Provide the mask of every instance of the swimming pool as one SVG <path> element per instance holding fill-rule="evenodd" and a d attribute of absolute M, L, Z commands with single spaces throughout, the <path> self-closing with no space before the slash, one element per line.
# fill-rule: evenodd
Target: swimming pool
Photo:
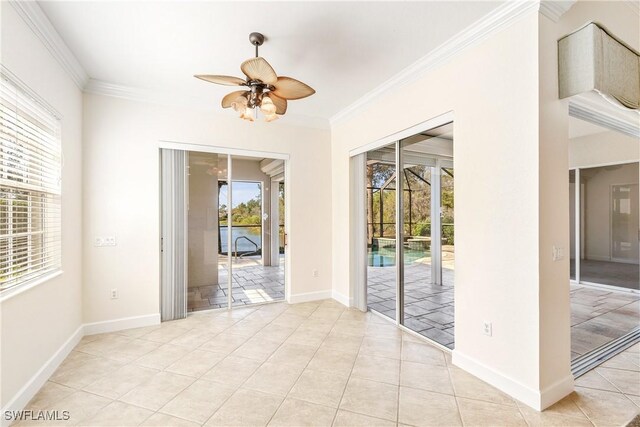
<path fill-rule="evenodd" d="M 368 265 L 372 267 L 390 267 L 395 265 L 395 248 L 368 248 Z M 404 253 L 404 263 L 409 264 L 421 258 L 430 257 L 430 251 L 426 250 L 418 251 L 405 248 Z"/>

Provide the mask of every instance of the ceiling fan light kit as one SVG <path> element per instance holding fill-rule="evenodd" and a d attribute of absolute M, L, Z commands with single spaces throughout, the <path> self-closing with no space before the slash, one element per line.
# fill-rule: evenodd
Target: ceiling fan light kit
<path fill-rule="evenodd" d="M 232 108 L 240 114 L 240 118 L 250 121 L 255 121 L 257 109 L 261 110 L 266 122 L 274 121 L 287 112 L 287 101 L 301 99 L 313 95 L 316 91 L 304 83 L 290 77 L 278 76 L 268 62 L 257 54 L 259 47 L 263 44 L 265 39 L 262 34 L 254 32 L 249 35 L 250 42 L 255 46 L 255 58 L 251 58 L 243 62 L 240 67 L 247 79 L 222 75 L 195 75 L 195 77 L 216 84 L 231 86 L 244 86 L 248 89 L 231 92 L 223 98 L 221 104 L 223 108 Z"/>

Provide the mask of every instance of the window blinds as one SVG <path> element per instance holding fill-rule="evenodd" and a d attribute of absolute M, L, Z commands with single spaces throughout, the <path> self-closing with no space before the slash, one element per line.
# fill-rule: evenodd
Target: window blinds
<path fill-rule="evenodd" d="M 61 178 L 60 121 L 48 109 L 13 82 L 4 73 L 0 75 L 0 291 L 31 281 L 61 268 Z"/>

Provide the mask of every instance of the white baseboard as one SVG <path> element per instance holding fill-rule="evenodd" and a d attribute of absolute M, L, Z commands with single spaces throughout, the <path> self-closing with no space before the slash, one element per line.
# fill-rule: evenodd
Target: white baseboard
<path fill-rule="evenodd" d="M 1 423 L 2 427 L 9 426 L 12 421 L 6 420 L 4 414 L 8 411 L 18 411 L 23 410 L 28 403 L 36 394 L 83 337 L 83 325 L 80 325 L 76 330 L 49 359 L 44 364 L 36 373 L 16 394 L 7 404 L 2 410 L 2 418 Z"/>
<path fill-rule="evenodd" d="M 569 372 L 567 377 L 563 378 L 550 386 L 542 390 L 537 390 L 529 387 L 493 369 L 470 357 L 460 353 L 457 349 L 452 352 L 452 361 L 454 365 L 459 367 L 488 383 L 534 409 L 540 411 L 545 409 L 563 398 L 574 390 L 574 380 L 572 374 Z"/>
<path fill-rule="evenodd" d="M 319 300 L 328 299 L 332 298 L 332 290 L 322 290 L 324 291 L 319 291 L 297 294 L 293 294 L 289 296 L 288 303 L 292 304 Z"/>
<path fill-rule="evenodd" d="M 104 321 L 84 324 L 84 335 L 90 335 L 113 332 L 122 330 L 156 325 L 160 324 L 161 321 L 159 312 L 154 314 L 150 314 Z"/>
<path fill-rule="evenodd" d="M 334 290 L 332 292 L 332 298 L 343 305 L 347 307 L 352 307 L 353 305 L 353 300 L 347 296 L 344 295 Z"/>
<path fill-rule="evenodd" d="M 564 378 L 557 381 L 551 385 L 545 388 L 541 391 L 540 404 L 541 411 L 551 406 L 565 397 L 569 394 L 574 391 L 574 379 L 573 374 L 569 373 L 569 375 Z"/>
<path fill-rule="evenodd" d="M 7 404 L 2 410 L 2 419 L 0 422 L 0 426 L 4 427 L 9 425 L 11 421 L 6 420 L 4 415 L 6 411 L 18 411 L 22 410 L 41 388 L 78 343 L 79 343 L 83 336 L 101 333 L 113 332 L 126 329 L 148 326 L 160 324 L 160 313 L 138 316 L 80 325 L 77 329 L 54 354 L 18 392 Z"/>

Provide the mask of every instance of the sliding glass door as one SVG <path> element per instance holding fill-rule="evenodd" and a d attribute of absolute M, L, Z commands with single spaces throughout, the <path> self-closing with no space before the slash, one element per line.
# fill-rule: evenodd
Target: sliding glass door
<path fill-rule="evenodd" d="M 454 265 L 453 192 L 454 181 L 453 162 L 453 124 L 448 124 L 410 137 L 366 153 L 367 164 L 366 168 L 367 254 L 367 294 L 368 308 L 393 319 L 398 323 L 446 347 L 453 348 L 454 340 Z"/>
<path fill-rule="evenodd" d="M 366 180 L 367 194 L 367 300 L 370 308 L 392 319 L 396 320 L 397 289 L 396 249 L 396 144 L 394 143 L 367 153 Z"/>
<path fill-rule="evenodd" d="M 636 291 L 640 290 L 640 259 L 638 234 L 639 226 L 639 192 L 638 179 L 639 173 L 638 162 L 597 167 L 581 168 L 570 171 L 570 215 L 572 232 L 571 259 L 571 278 L 578 282 L 607 285 Z M 576 226 L 576 217 L 579 221 Z"/>
<path fill-rule="evenodd" d="M 453 348 L 454 340 L 454 301 L 453 278 L 454 257 L 453 224 L 453 138 L 452 123 L 438 128 L 423 132 L 401 141 L 404 184 L 403 189 L 403 255 L 404 265 L 402 282 L 403 304 L 401 323 L 410 329 L 446 347 Z"/>
<path fill-rule="evenodd" d="M 172 219 L 171 212 L 185 212 L 179 224 L 169 224 L 162 229 L 163 270 L 180 273 L 182 291 L 168 292 L 178 287 L 166 285 L 170 280 L 163 280 L 163 307 L 173 307 L 173 300 L 186 302 L 186 309 L 178 317 L 192 311 L 245 306 L 253 304 L 285 300 L 285 255 L 287 234 L 284 227 L 286 212 L 284 196 L 285 188 L 285 160 L 276 159 L 179 150 L 163 150 L 163 160 L 168 157 L 164 152 L 181 153 L 185 166 L 180 168 L 166 161 L 162 163 L 162 176 L 163 188 L 173 181 L 184 183 L 181 199 L 169 191 L 163 192 L 162 217 Z M 184 225 L 186 238 L 181 238 L 185 251 L 185 257 L 174 256 L 173 246 L 172 230 Z M 176 316 L 167 314 L 166 319 Z"/>

